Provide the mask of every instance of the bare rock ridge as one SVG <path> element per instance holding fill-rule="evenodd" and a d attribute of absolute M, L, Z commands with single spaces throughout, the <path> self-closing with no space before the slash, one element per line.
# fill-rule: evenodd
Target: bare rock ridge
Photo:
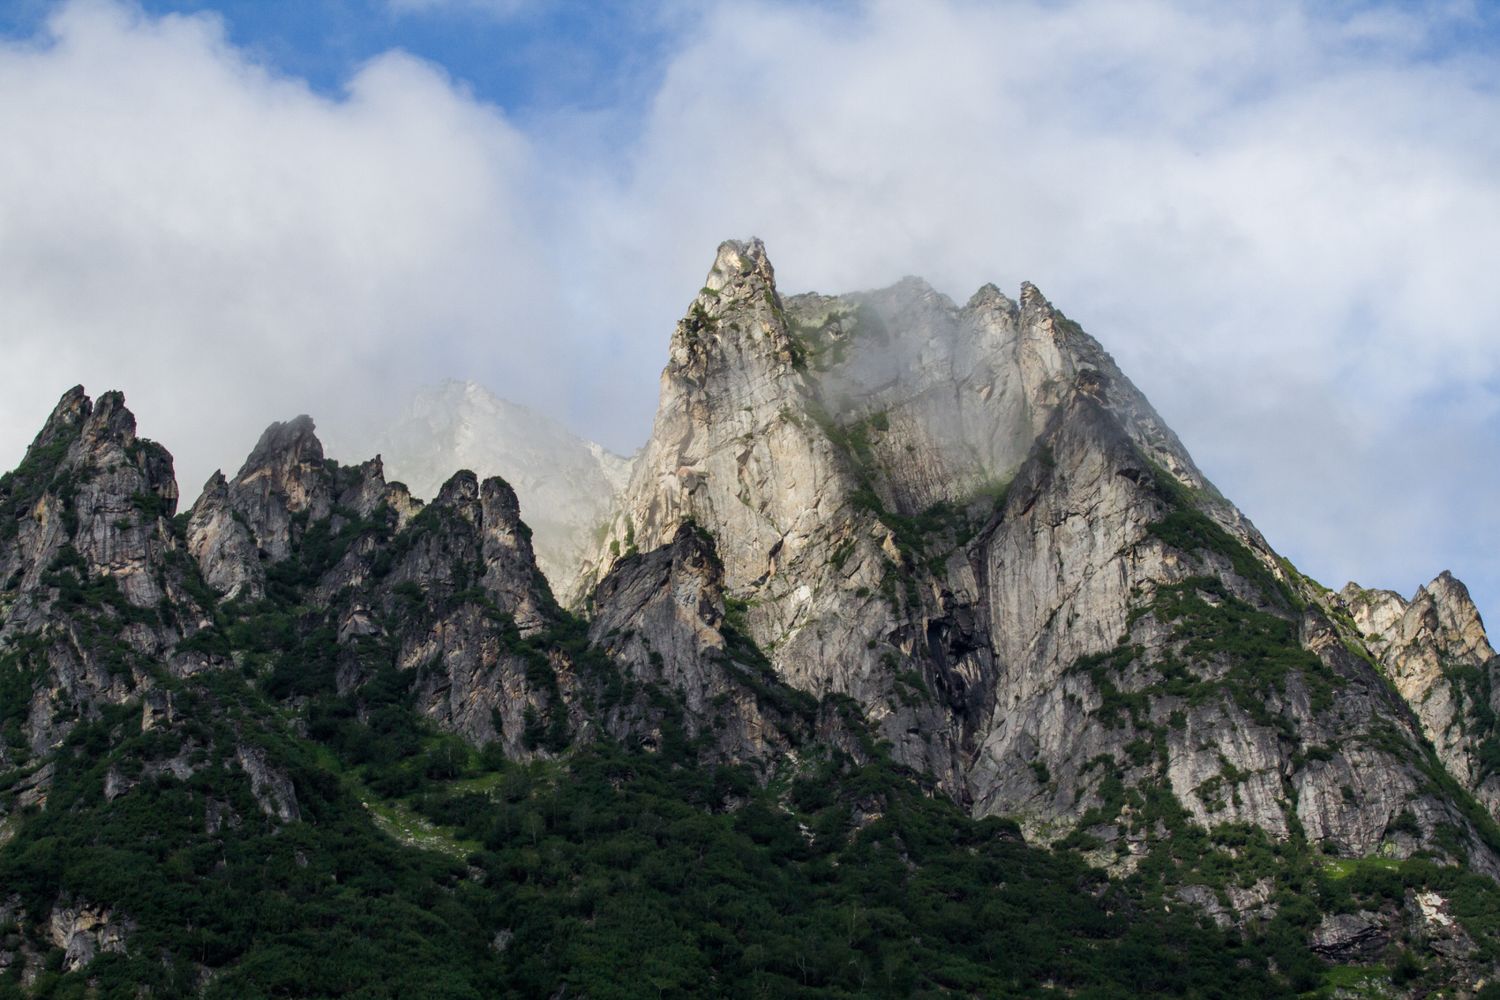
<path fill-rule="evenodd" d="M 1480 799 L 1491 813 L 1500 816 L 1500 732 L 1496 720 L 1500 707 L 1500 662 L 1489 642 L 1480 616 L 1465 586 L 1446 571 L 1407 600 L 1390 591 L 1362 589 L 1352 582 L 1336 595 L 1336 607 L 1350 615 L 1365 644 L 1421 722 L 1422 731 L 1433 744 L 1447 769 Z"/>
<path fill-rule="evenodd" d="M 202 727 L 203 692 L 233 682 L 290 717 L 320 703 L 371 716 L 382 692 L 478 747 L 520 761 L 562 756 L 595 738 L 679 760 L 745 765 L 766 784 L 816 755 L 860 765 L 886 757 L 976 816 L 1013 817 L 1027 840 L 1070 848 L 1111 873 L 1148 872 L 1182 844 L 1185 858 L 1414 859 L 1500 878 L 1499 661 L 1465 587 L 1445 572 L 1409 600 L 1352 585 L 1335 595 L 1300 575 L 1204 477 L 1173 433 L 1099 345 L 1028 284 L 1015 302 L 988 285 L 960 307 L 916 279 L 859 295 L 780 297 L 764 246 L 726 242 L 672 337 L 654 429 L 607 513 L 602 534 L 558 602 L 540 564 L 523 500 L 505 479 L 457 470 L 422 504 L 375 459 L 353 467 L 328 460 L 309 417 L 270 425 L 233 478 L 216 473 L 182 516 L 168 452 L 139 437 L 120 393 L 66 392 L 17 469 L 0 479 L 0 767 L 0 847 L 13 820 L 46 802 L 71 731 L 92 720 L 123 718 L 170 753 L 137 769 L 98 768 L 104 800 L 116 804 L 164 774 L 181 781 L 214 766 L 239 785 L 238 809 L 216 800 L 202 819 L 211 832 L 236 823 L 307 824 L 317 802 L 231 714 Z M 1372 954 L 1441 903 L 1408 895 L 1382 912 L 1337 912 L 1308 932 L 1318 953 L 1342 961 Z M 1248 872 L 1231 890 L 1179 879 L 1174 896 L 1224 926 L 1275 914 L 1274 874 Z M 58 903 L 67 952 L 107 951 L 129 934 L 130 915 Z"/>
<path fill-rule="evenodd" d="M 1175 436 L 1100 346 L 1028 284 L 1016 303 L 988 285 L 960 308 L 916 279 L 861 295 L 780 297 L 763 245 L 726 242 L 673 335 L 656 422 L 599 550 L 568 595 L 604 619 L 595 582 L 641 553 L 665 548 L 688 522 L 715 538 L 727 594 L 779 677 L 811 695 L 846 694 L 893 745 L 896 756 L 981 813 L 1017 816 L 1031 838 L 1098 841 L 1101 862 L 1127 869 L 1164 831 L 1147 806 L 1164 792 L 1200 827 L 1243 822 L 1281 840 L 1298 830 L 1329 853 L 1440 851 L 1455 835 L 1486 869 L 1500 871 L 1492 850 L 1428 777 L 1422 729 L 1361 651 L 1359 635 L 1318 589 L 1292 572 L 1251 525 L 1202 475 Z"/>
<path fill-rule="evenodd" d="M 0 744 L 0 769 L 46 754 L 68 734 L 82 713 L 130 700 L 161 667 L 190 673 L 198 660 L 174 651 L 182 637 L 196 629 L 203 613 L 183 566 L 181 548 L 170 526 L 178 498 L 171 457 L 161 446 L 136 436 L 135 420 L 117 391 L 92 400 L 77 386 L 64 394 L 18 468 L 0 481 L 0 635 L 9 663 L 32 681 L 24 687 L 26 707 L 8 704 L 9 730 Z M 44 766 L 30 778 L 31 800 L 44 802 L 51 773 Z"/>

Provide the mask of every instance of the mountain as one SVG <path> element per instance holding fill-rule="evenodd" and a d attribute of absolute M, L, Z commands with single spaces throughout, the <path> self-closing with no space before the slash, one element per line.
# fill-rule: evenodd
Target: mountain
<path fill-rule="evenodd" d="M 375 459 L 351 468 L 327 459 L 310 417 L 272 423 L 233 478 L 217 473 L 182 514 L 169 453 L 138 436 L 121 394 L 65 393 L 17 470 L 0 479 L 0 996 L 983 995 L 1492 995 L 1500 957 L 1500 832 L 1495 823 L 1495 655 L 1464 587 L 1445 573 L 1410 600 L 1352 585 L 1334 594 L 1298 573 L 1215 488 L 1101 346 L 1027 284 L 1015 301 L 988 285 L 960 307 L 914 278 L 872 293 L 781 298 L 763 245 L 727 242 L 671 339 L 654 431 L 605 514 L 606 530 L 555 598 L 516 491 L 502 478 L 455 471 L 422 503 Z"/>
<path fill-rule="evenodd" d="M 537 558 L 548 579 L 559 581 L 568 579 L 591 543 L 593 532 L 608 514 L 612 499 L 629 477 L 629 461 L 572 434 L 561 425 L 529 409 L 498 398 L 476 383 L 450 380 L 415 393 L 392 423 L 364 445 L 381 455 L 390 477 L 405 483 L 416 497 L 433 498 L 452 474 L 465 468 L 482 477 L 501 476 L 516 490 L 527 523 L 533 531 Z"/>
<path fill-rule="evenodd" d="M 868 295 L 779 297 L 763 245 L 726 243 L 673 339 L 655 427 L 583 586 L 633 549 L 653 549 L 688 520 L 719 540 L 728 597 L 744 605 L 749 633 L 794 687 L 851 696 L 908 766 L 934 774 L 943 790 L 977 814 L 1015 817 L 1035 841 L 1087 843 L 1120 872 L 1134 871 L 1158 837 L 1148 803 L 1169 801 L 1183 823 L 1243 826 L 1276 842 L 1297 835 L 1332 856 L 1429 852 L 1500 874 L 1500 857 L 1463 810 L 1434 787 L 1423 730 L 1372 659 L 1363 633 L 1330 595 L 1295 572 L 1198 470 L 1179 441 L 1101 347 L 1028 284 L 1017 303 L 986 285 L 961 308 L 916 279 Z M 1456 772 L 1473 791 L 1477 771 Z"/>

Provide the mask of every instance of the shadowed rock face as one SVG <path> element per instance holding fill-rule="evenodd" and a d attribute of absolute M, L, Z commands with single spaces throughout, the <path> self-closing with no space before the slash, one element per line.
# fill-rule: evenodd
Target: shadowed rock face
<path fill-rule="evenodd" d="M 1142 813 L 1159 789 L 1200 826 L 1245 822 L 1283 839 L 1296 827 L 1335 854 L 1432 849 L 1440 829 L 1455 828 L 1490 869 L 1497 865 L 1467 822 L 1422 773 L 1421 730 L 1360 653 L 1360 640 L 1321 591 L 1290 573 L 1256 530 L 1201 474 L 1179 441 L 1101 347 L 1028 284 L 1016 302 L 987 285 L 960 308 L 916 279 L 860 295 L 780 297 L 763 245 L 727 242 L 673 336 L 655 425 L 598 552 L 569 593 L 595 610 L 596 632 L 631 635 L 620 650 L 676 650 L 713 633 L 704 623 L 684 632 L 681 575 L 663 555 L 651 575 L 632 553 L 677 551 L 679 529 L 691 521 L 715 539 L 725 589 L 778 675 L 803 691 L 851 695 L 909 766 L 934 773 L 943 788 L 978 812 L 1018 816 L 1032 838 L 1059 839 L 1085 824 L 1105 863 L 1130 868 L 1156 832 Z M 704 688 L 690 657 L 673 682 Z M 613 567 L 631 586 L 594 589 Z"/>
<path fill-rule="evenodd" d="M 707 734 L 715 747 L 709 757 L 728 762 L 752 762 L 765 769 L 796 746 L 812 738 L 818 726 L 811 698 L 799 705 L 774 705 L 759 698 L 753 682 L 764 666 L 757 652 L 745 646 L 726 619 L 723 595 L 723 568 L 709 537 L 685 523 L 667 546 L 620 562 L 594 591 L 592 603 L 596 610 L 588 637 L 638 681 L 660 684 L 681 694 L 689 737 Z M 644 729 L 638 722 L 624 728 Z"/>
<path fill-rule="evenodd" d="M 181 549 L 170 527 L 178 497 L 170 455 L 157 444 L 137 437 L 135 420 L 117 391 L 91 400 L 80 386 L 65 392 L 18 469 L 0 479 L 0 640 L 15 657 L 12 667 L 35 679 L 22 730 L 0 742 L 0 767 L 16 762 L 7 742 L 22 742 L 31 756 L 47 754 L 70 730 L 79 717 L 100 705 L 124 702 L 149 683 L 153 665 L 165 661 L 171 670 L 191 670 L 193 658 L 174 653 L 180 639 L 197 628 L 203 612 L 188 591 L 176 559 Z M 42 769 L 36 793 L 45 797 L 46 771 Z"/>

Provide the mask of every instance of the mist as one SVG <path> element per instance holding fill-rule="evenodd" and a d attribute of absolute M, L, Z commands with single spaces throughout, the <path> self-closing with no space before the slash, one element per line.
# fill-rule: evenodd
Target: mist
<path fill-rule="evenodd" d="M 986 281 L 1013 295 L 1028 278 L 1105 346 L 1183 439 L 1205 473 L 1303 570 L 1335 588 L 1349 579 L 1406 593 L 1448 567 L 1471 586 L 1483 609 L 1500 609 L 1500 508 L 1500 287 L 1489 273 L 1500 250 L 1500 107 L 1496 62 L 1462 40 L 1494 26 L 1475 4 L 1192 4 L 1153 0 L 1009 3 L 712 4 L 681 17 L 645 105 L 511 109 L 486 100 L 440 66 L 394 49 L 352 69 L 340 93 L 326 94 L 233 43 L 213 15 L 155 17 L 113 0 L 58 4 L 44 33 L 0 47 L 0 466 L 12 468 L 58 396 L 70 385 L 124 389 L 142 431 L 174 452 L 185 499 L 217 468 L 235 469 L 268 422 L 310 412 L 333 453 L 374 436 L 413 388 L 449 376 L 472 379 L 624 454 L 646 439 L 669 337 L 724 238 L 764 237 L 784 291 L 856 292 L 918 274 L 960 303 Z M 428 1 L 402 15 L 501 18 L 518 5 Z"/>

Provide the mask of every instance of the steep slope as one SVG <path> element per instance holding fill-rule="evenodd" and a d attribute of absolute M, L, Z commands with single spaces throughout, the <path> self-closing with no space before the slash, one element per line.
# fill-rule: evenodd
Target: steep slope
<path fill-rule="evenodd" d="M 393 423 L 372 440 L 359 442 L 359 450 L 381 453 L 391 476 L 405 483 L 416 496 L 432 498 L 453 473 L 466 468 L 482 478 L 501 476 L 514 487 L 535 540 L 538 561 L 548 578 L 559 586 L 566 583 L 593 543 L 593 533 L 608 515 L 613 498 L 629 477 L 629 461 L 580 438 L 553 421 L 529 409 L 498 398 L 474 382 L 448 380 L 415 393 Z"/>
<path fill-rule="evenodd" d="M 1351 616 L 1366 645 L 1419 718 L 1423 731 L 1450 772 L 1478 797 L 1493 815 L 1500 815 L 1500 731 L 1496 721 L 1500 706 L 1500 662 L 1489 642 L 1478 611 L 1464 585 L 1446 571 L 1406 601 L 1391 591 L 1365 590 L 1351 583 L 1336 595 L 1334 606 Z"/>
<path fill-rule="evenodd" d="M 1075 841 L 1096 840 L 1128 868 L 1187 823 L 1209 830 L 1252 827 L 1281 842 L 1302 840 L 1334 856 L 1439 854 L 1500 874 L 1488 819 L 1471 808 L 1424 745 L 1407 708 L 1361 654 L 1347 647 L 1332 621 L 1200 510 L 1192 493 L 1141 454 L 1090 392 L 1082 392 L 1056 414 L 1011 490 L 1006 507 L 980 541 L 992 640 L 1001 669 L 969 782 L 978 810 L 1021 816 L 1031 833 L 1048 839 L 1072 831 Z"/>
<path fill-rule="evenodd" d="M 627 559 L 597 587 L 594 635 L 619 661 L 590 646 L 581 624 L 551 603 L 508 486 L 459 472 L 421 509 L 384 482 L 378 461 L 349 469 L 325 461 L 309 420 L 272 425 L 233 482 L 216 476 L 192 512 L 173 520 L 169 455 L 138 439 L 118 393 L 91 402 L 78 389 L 66 396 L 20 470 L 0 481 L 6 585 L 0 629 L 0 697 L 9 754 L 0 765 L 0 996 L 132 997 L 640 995 L 818 996 L 1070 992 L 1269 996 L 1318 979 L 1311 951 L 1199 925 L 1065 857 L 1025 847 L 1012 824 L 973 821 L 893 764 L 844 699 L 814 700 L 783 685 L 743 630 L 742 608 L 724 601 L 713 541 L 687 525 L 663 549 Z"/>
<path fill-rule="evenodd" d="M 198 629 L 205 613 L 170 522 L 178 502 L 171 457 L 158 444 L 136 437 L 135 422 L 119 393 L 106 393 L 94 402 L 77 386 L 62 397 L 20 466 L 0 480 L 0 653 L 0 733 L 0 767 L 30 766 L 31 800 L 43 801 L 51 777 L 44 758 L 80 719 L 141 694 L 165 675 L 190 673 L 202 667 L 202 656 L 178 649 L 181 639 Z"/>
<path fill-rule="evenodd" d="M 635 463 L 632 478 L 595 562 L 587 566 L 572 594 L 578 600 L 617 560 L 666 545 L 684 523 L 696 522 L 714 536 L 723 565 L 725 586 L 744 608 L 747 633 L 766 652 L 779 676 L 808 693 L 849 695 L 882 717 L 882 732 L 902 742 L 902 760 L 937 776 L 951 790 L 961 786 L 957 733 L 950 712 L 911 696 L 940 668 L 923 660 L 925 641 L 910 617 L 910 599 L 900 579 L 901 550 L 824 407 L 777 292 L 770 264 L 759 242 L 723 244 L 705 284 L 673 335 L 653 435 Z M 919 663 L 902 677 L 887 664 L 915 656 Z"/>
<path fill-rule="evenodd" d="M 1373 667 L 1354 630 L 1328 616 L 1321 592 L 1291 571 L 1243 516 L 1206 481 L 1175 436 L 1100 346 L 1028 284 L 1016 304 L 988 286 L 961 309 L 913 278 L 881 292 L 781 301 L 762 245 L 727 242 L 673 337 L 656 423 L 596 562 L 584 568 L 584 584 L 637 549 L 657 549 L 689 520 L 716 539 L 729 595 L 745 609 L 746 628 L 782 679 L 806 692 L 850 695 L 905 762 L 980 814 L 1017 815 L 1031 837 L 1098 843 L 1100 861 L 1128 871 L 1185 828 L 1252 828 L 1276 842 L 1306 842 L 1332 855 L 1432 853 L 1500 874 L 1492 828 L 1429 752 L 1411 711 Z"/>

